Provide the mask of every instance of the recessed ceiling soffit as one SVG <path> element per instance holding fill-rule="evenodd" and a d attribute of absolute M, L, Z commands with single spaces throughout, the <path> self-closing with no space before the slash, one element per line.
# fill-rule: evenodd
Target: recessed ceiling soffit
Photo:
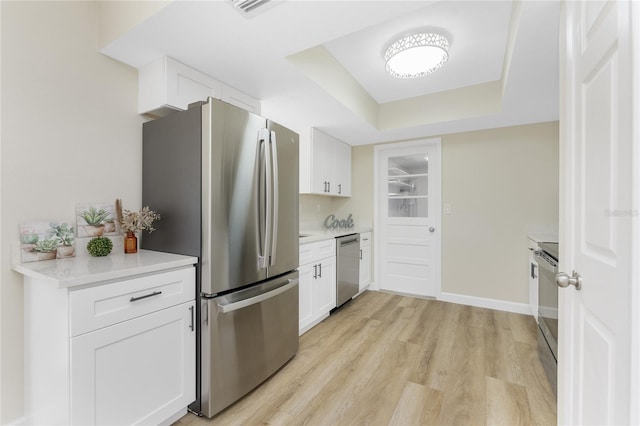
<path fill-rule="evenodd" d="M 522 9 L 519 0 L 512 3 L 509 25 L 500 78 L 496 80 L 388 102 L 378 102 L 363 86 L 332 54 L 324 45 L 319 45 L 294 54 L 287 57 L 288 61 L 318 86 L 374 128 L 383 131 L 452 121 L 497 114 L 502 110 L 504 93 L 509 74 L 509 68 L 518 32 Z M 447 73 L 445 66 L 438 73 Z"/>

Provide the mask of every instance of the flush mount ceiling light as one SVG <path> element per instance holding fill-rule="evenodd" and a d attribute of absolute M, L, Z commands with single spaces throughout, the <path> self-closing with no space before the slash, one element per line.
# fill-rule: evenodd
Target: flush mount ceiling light
<path fill-rule="evenodd" d="M 390 75 L 397 78 L 418 78 L 429 74 L 435 71 L 444 65 L 448 59 L 449 41 L 443 36 L 436 33 L 416 33 L 418 34 L 409 35 L 402 38 L 389 46 L 384 55 L 385 63 L 385 68 Z"/>

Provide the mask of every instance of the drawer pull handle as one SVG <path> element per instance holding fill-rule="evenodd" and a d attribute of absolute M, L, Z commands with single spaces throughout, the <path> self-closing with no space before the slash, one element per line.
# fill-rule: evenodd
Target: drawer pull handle
<path fill-rule="evenodd" d="M 189 308 L 191 316 L 191 320 L 190 329 L 192 331 L 194 331 L 194 306 L 190 306 Z"/>
<path fill-rule="evenodd" d="M 130 302 L 133 302 L 147 298 L 155 296 L 162 294 L 162 291 L 155 291 L 155 292 L 142 296 L 136 297 L 132 297 L 130 298 Z"/>

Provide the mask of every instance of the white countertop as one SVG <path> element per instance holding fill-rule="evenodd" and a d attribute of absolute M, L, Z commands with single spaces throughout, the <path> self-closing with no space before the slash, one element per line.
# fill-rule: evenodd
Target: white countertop
<path fill-rule="evenodd" d="M 14 264 L 12 269 L 28 277 L 55 283 L 60 288 L 66 288 L 118 279 L 192 265 L 199 260 L 195 257 L 145 250 L 140 250 L 135 254 L 113 253 L 107 256 L 101 257 L 85 256 L 44 261 Z"/>
<path fill-rule="evenodd" d="M 534 232 L 536 233 L 532 233 L 528 234 L 528 238 L 536 242 L 536 243 L 547 242 L 551 242 L 556 243 L 559 241 L 558 236 L 558 234 L 554 233 L 542 233 Z"/>
<path fill-rule="evenodd" d="M 305 235 L 305 237 L 300 237 L 299 242 L 301 244 L 305 244 L 320 241 L 332 239 L 346 235 L 357 233 L 361 234 L 367 232 L 371 232 L 373 228 L 367 228 L 355 227 L 349 229 L 331 230 L 327 230 L 321 231 L 317 230 L 311 231 L 300 231 L 300 235 Z"/>

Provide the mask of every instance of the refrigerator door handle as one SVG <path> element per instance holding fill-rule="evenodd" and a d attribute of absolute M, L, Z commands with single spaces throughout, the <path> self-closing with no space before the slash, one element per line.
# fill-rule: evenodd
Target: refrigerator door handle
<path fill-rule="evenodd" d="M 273 229 L 272 225 L 273 217 L 273 184 L 272 161 L 272 155 L 270 145 L 270 132 L 266 128 L 262 130 L 265 136 L 264 143 L 265 141 L 265 160 L 266 182 L 266 190 L 265 195 L 266 203 L 265 226 L 265 249 L 264 254 L 267 266 L 269 264 L 269 260 L 271 256 L 271 251 L 270 253 L 273 235 L 272 236 Z"/>
<path fill-rule="evenodd" d="M 259 295 L 235 302 L 226 304 L 217 303 L 218 312 L 223 314 L 231 312 L 254 305 L 276 296 L 290 289 L 298 284 L 299 280 L 297 279 L 288 279 L 288 283 L 271 291 Z"/>
<path fill-rule="evenodd" d="M 265 166 L 264 171 L 266 184 L 265 193 L 266 204 L 264 217 L 265 217 L 264 223 L 260 223 L 258 229 L 260 244 L 260 252 L 258 256 L 258 264 L 259 268 L 267 268 L 269 257 L 267 251 L 269 247 L 269 241 L 270 237 L 269 232 L 269 207 L 269 194 L 268 190 L 270 182 L 269 173 L 269 162 L 268 143 L 270 135 L 268 129 L 261 128 L 258 135 L 259 143 L 259 161 L 261 165 L 264 159 Z M 262 209 L 261 203 L 258 203 L 258 209 Z M 259 212 L 259 217 L 262 217 L 260 210 Z M 262 233 L 262 232 L 264 232 L 264 239 Z"/>
<path fill-rule="evenodd" d="M 272 212 L 271 241 L 272 246 L 270 253 L 270 260 L 269 265 L 273 267 L 276 263 L 276 259 L 278 238 L 278 214 L 279 196 L 278 192 L 279 180 L 278 168 L 276 135 L 275 131 L 270 131 L 270 141 L 272 160 L 272 173 L 273 189 L 271 195 L 272 197 L 271 202 L 273 213 Z"/>

